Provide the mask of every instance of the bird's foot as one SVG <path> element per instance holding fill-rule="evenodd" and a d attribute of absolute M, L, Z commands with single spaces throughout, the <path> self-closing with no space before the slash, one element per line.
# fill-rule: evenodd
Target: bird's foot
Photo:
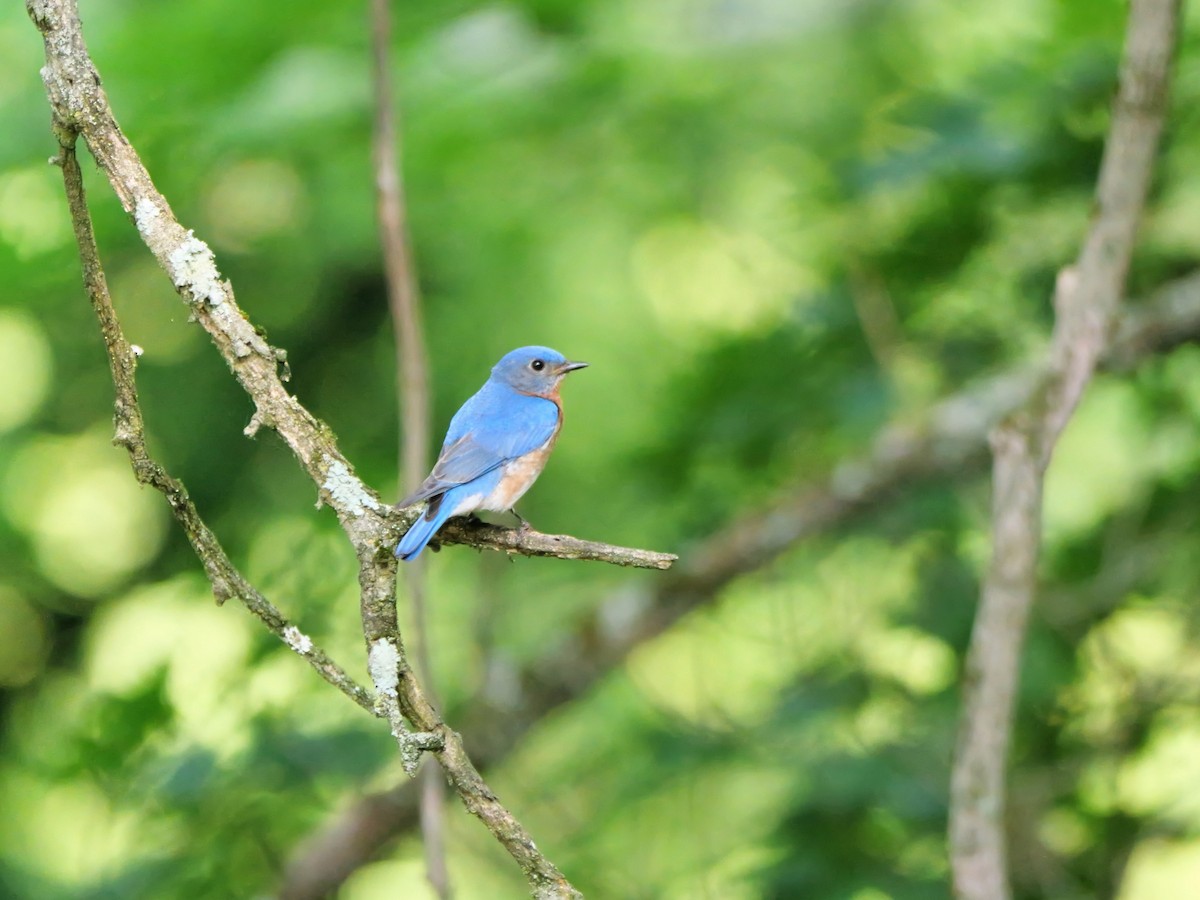
<path fill-rule="evenodd" d="M 520 523 L 518 529 L 520 532 L 524 533 L 533 530 L 529 522 L 514 509 L 510 510 Z"/>

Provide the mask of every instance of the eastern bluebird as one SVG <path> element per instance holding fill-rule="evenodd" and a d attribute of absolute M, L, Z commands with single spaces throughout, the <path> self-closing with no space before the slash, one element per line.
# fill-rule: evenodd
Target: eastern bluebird
<path fill-rule="evenodd" d="M 466 401 L 452 419 L 438 459 L 429 477 L 412 493 L 397 504 L 401 508 L 426 500 L 427 508 L 400 541 L 394 553 L 402 560 L 414 560 L 448 518 L 483 510 L 509 512 L 542 472 L 564 420 L 558 386 L 567 373 L 585 367 L 587 363 L 569 361 L 554 349 L 531 345 L 508 353 L 492 368 L 490 377 L 476 394 Z"/>

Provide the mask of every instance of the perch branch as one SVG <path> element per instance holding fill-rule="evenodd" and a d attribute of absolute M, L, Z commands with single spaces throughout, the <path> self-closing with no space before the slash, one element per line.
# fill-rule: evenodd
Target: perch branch
<path fill-rule="evenodd" d="M 562 559 L 600 561 L 619 566 L 664 570 L 669 569 L 679 557 L 673 554 L 617 546 L 584 540 L 566 535 L 547 534 L 531 529 L 508 528 L 464 518 L 450 519 L 439 532 L 436 541 L 442 543 L 456 543 L 534 557 L 553 557 Z"/>
<path fill-rule="evenodd" d="M 1040 542 L 1044 476 L 1055 445 L 1106 350 L 1124 287 L 1165 116 L 1170 66 L 1176 42 L 1180 0 L 1132 0 L 1119 87 L 1098 178 L 1097 211 L 1075 265 L 1060 272 L 1054 295 L 1056 318 L 1047 373 L 1029 399 L 992 431 L 993 469 L 992 559 L 985 581 L 966 660 L 963 713 L 951 778 L 949 840 L 955 894 L 964 900 L 1006 900 L 1010 895 L 1005 843 L 1005 774 L 1023 641 L 1035 592 Z"/>
<path fill-rule="evenodd" d="M 884 427 L 864 456 L 843 463 L 823 479 L 791 488 L 767 509 L 733 521 L 688 551 L 678 570 L 649 590 L 633 585 L 618 590 L 598 605 L 559 646 L 519 671 L 520 698 L 501 714 L 477 700 L 461 714 L 473 759 L 484 768 L 501 760 L 536 721 L 587 691 L 641 642 L 656 637 L 685 614 L 709 602 L 729 581 L 762 567 L 799 542 L 836 529 L 903 496 L 903 490 L 931 481 L 967 477 L 985 467 L 988 432 L 1003 418 L 1026 403 L 1045 373 L 1041 363 L 1025 364 L 980 380 L 977 384 L 941 401 L 916 419 Z M 282 900 L 318 900 L 333 891 L 358 868 L 375 858 L 388 841 L 417 825 L 416 797 L 407 781 L 387 790 L 370 794 L 333 816 L 296 848 L 284 872 Z M 1200 271 L 1170 282 L 1121 314 L 1103 365 L 1110 370 L 1129 371 L 1151 357 L 1200 340 L 1200 276 Z"/>

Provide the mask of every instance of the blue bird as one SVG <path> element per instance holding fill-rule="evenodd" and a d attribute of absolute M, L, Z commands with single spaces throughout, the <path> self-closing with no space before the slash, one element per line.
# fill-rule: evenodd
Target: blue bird
<path fill-rule="evenodd" d="M 484 510 L 500 512 L 512 511 L 526 524 L 512 508 L 541 474 L 561 428 L 563 419 L 559 385 L 568 372 L 587 367 L 587 363 L 570 361 L 555 350 L 540 346 L 527 346 L 509 352 L 492 368 L 489 380 L 454 414 L 438 459 L 429 477 L 412 493 L 397 504 L 400 509 L 426 500 L 427 507 L 399 542 L 394 555 L 409 562 L 417 557 L 448 518 Z"/>

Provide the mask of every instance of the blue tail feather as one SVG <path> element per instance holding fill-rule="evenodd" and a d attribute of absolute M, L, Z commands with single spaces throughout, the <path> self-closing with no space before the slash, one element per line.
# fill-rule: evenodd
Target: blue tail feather
<path fill-rule="evenodd" d="M 470 482 L 452 487 L 443 494 L 431 498 L 425 513 L 414 523 L 396 547 L 395 555 L 403 560 L 410 561 L 416 558 L 444 523 L 454 515 L 461 515 L 478 509 L 480 501 L 485 500 L 495 489 L 504 474 L 502 468 L 497 468 Z M 434 515 L 428 517 L 431 509 Z"/>
<path fill-rule="evenodd" d="M 432 538 L 448 518 L 453 506 L 443 500 L 432 518 L 427 518 L 427 513 L 418 518 L 399 542 L 395 550 L 395 555 L 402 560 L 409 561 L 416 559 Z"/>

